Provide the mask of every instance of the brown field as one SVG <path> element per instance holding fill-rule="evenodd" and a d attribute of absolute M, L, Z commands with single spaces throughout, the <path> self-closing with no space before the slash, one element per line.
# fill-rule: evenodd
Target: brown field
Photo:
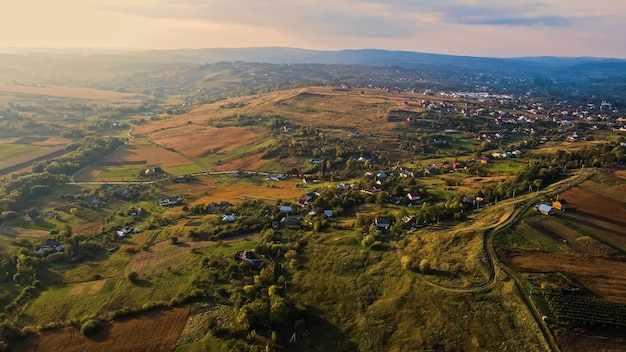
<path fill-rule="evenodd" d="M 124 93 L 86 88 L 51 86 L 39 87 L 15 85 L 4 82 L 0 82 L 0 92 L 6 92 L 33 95 L 40 95 L 67 98 L 71 98 L 112 103 L 125 103 L 136 101 L 138 96 L 142 94 L 128 93 Z"/>
<path fill-rule="evenodd" d="M 563 272 L 574 278 L 593 293 L 605 299 L 618 302 L 626 303 L 626 260 L 619 260 L 606 256 L 575 253 L 560 253 L 515 249 L 513 250 L 499 250 L 498 255 L 505 263 L 518 271 L 538 273 Z"/>
<path fill-rule="evenodd" d="M 50 235 L 49 231 L 33 229 L 29 229 L 17 227 L 10 227 L 2 226 L 0 229 L 1 234 L 16 238 L 27 238 L 31 239 L 36 238 L 46 238 Z"/>
<path fill-rule="evenodd" d="M 243 235 L 228 238 L 224 239 L 220 242 L 214 241 L 188 241 L 184 238 L 179 238 L 179 243 L 174 245 L 169 241 L 164 241 L 151 246 L 149 251 L 143 251 L 136 254 L 129 263 L 129 269 L 143 275 L 150 275 L 162 273 L 171 270 L 175 270 L 180 268 L 189 264 L 189 260 L 185 259 L 192 248 L 200 248 L 238 241 L 245 239 L 257 238 L 259 234 L 254 232 L 253 234 Z"/>
<path fill-rule="evenodd" d="M 174 148 L 178 151 L 195 158 L 199 158 L 209 156 L 213 154 L 228 152 L 250 144 L 261 142 L 263 137 L 262 136 L 243 127 L 229 127 L 219 128 L 199 126 L 194 124 L 185 124 L 151 132 L 149 135 L 155 143 L 168 148 Z"/>
<path fill-rule="evenodd" d="M 543 217 L 536 219 L 529 219 L 527 222 L 532 228 L 559 241 L 565 241 L 570 248 L 579 253 L 607 255 L 619 253 L 616 250 L 590 237 L 581 235 L 580 233 L 562 224 L 552 217 Z"/>
<path fill-rule="evenodd" d="M 217 165 L 212 166 L 212 169 L 219 171 L 242 170 L 256 170 L 262 166 L 269 162 L 269 160 L 261 159 L 262 154 L 260 153 L 246 156 L 233 160 L 228 161 Z"/>
<path fill-rule="evenodd" d="M 117 165 L 142 163 L 151 166 L 160 165 L 162 168 L 194 164 L 194 162 L 177 152 L 173 151 L 145 142 L 132 142 L 121 147 L 109 155 L 101 161 L 100 165 L 106 165 L 110 164 Z"/>
<path fill-rule="evenodd" d="M 611 198 L 600 195 L 584 188 L 577 187 L 562 193 L 562 198 L 566 200 L 569 204 L 573 206 L 576 211 L 586 213 L 598 218 L 602 218 L 608 221 L 611 220 L 626 226 L 626 204 L 617 201 Z"/>
<path fill-rule="evenodd" d="M 101 232 L 104 225 L 104 219 L 99 219 L 99 220 L 81 224 L 76 225 L 72 227 L 72 233 L 77 234 L 83 234 L 87 236 L 92 236 L 97 234 Z"/>
<path fill-rule="evenodd" d="M 585 331 L 581 329 L 568 329 L 556 328 L 554 334 L 557 342 L 563 352 L 574 351 L 584 351 L 621 352 L 626 351 L 626 336 L 623 334 L 617 334 L 606 331 Z"/>
<path fill-rule="evenodd" d="M 189 308 L 177 308 L 167 310 L 153 311 L 136 316 L 115 321 L 89 337 L 82 335 L 78 327 L 68 327 L 40 332 L 29 337 L 15 346 L 14 351 L 65 352 L 98 352 L 105 351 L 109 352 L 148 351 L 156 352 L 165 351 L 173 351 L 177 340 L 186 322 L 189 312 Z"/>

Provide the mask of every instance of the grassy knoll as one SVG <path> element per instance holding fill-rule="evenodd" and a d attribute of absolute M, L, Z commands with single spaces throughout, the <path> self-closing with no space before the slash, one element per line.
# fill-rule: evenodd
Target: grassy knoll
<path fill-rule="evenodd" d="M 299 269 L 294 272 L 290 290 L 292 299 L 306 306 L 309 311 L 316 312 L 316 319 L 327 324 L 312 325 L 309 330 L 314 339 L 305 337 L 298 342 L 298 349 L 304 351 L 326 349 L 346 350 L 365 349 L 410 350 L 520 350 L 547 350 L 529 313 L 523 308 L 512 282 L 500 282 L 495 289 L 487 293 L 457 294 L 438 290 L 425 285 L 415 276 L 401 267 L 395 251 L 389 250 L 376 251 L 366 250 L 357 245 L 334 240 L 333 234 L 320 234 L 320 237 L 311 237 L 299 260 Z M 503 310 L 516 313 L 504 315 L 497 313 Z"/>

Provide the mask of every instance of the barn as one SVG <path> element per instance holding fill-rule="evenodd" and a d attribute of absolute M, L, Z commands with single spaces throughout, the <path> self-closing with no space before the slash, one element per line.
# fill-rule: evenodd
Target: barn
<path fill-rule="evenodd" d="M 546 215 L 553 215 L 554 213 L 553 207 L 549 205 L 545 204 L 541 204 L 540 206 L 539 204 L 538 210 L 542 213 Z"/>

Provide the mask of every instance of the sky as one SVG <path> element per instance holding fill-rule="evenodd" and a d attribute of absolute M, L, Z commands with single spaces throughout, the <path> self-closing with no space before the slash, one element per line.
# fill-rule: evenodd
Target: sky
<path fill-rule="evenodd" d="M 0 5 L 0 47 L 34 47 L 47 48 L 68 47 L 158 49 L 263 47 L 273 46 L 323 50 L 362 49 L 380 49 L 491 57 L 546 56 L 582 56 L 626 58 L 626 0 L 521 0 L 511 1 L 489 0 L 162 0 L 19 0 Z"/>

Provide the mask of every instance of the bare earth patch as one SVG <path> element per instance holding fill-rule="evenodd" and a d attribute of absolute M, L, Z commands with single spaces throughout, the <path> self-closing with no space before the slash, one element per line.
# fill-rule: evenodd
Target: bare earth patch
<path fill-rule="evenodd" d="M 158 352 L 163 351 L 173 351 L 177 340 L 187 320 L 189 308 L 176 308 L 175 309 L 155 311 L 141 314 L 137 316 L 116 321 L 111 323 L 100 331 L 88 337 L 81 334 L 78 327 L 68 327 L 41 332 L 33 335 L 16 345 L 14 350 L 26 352 L 32 351 L 45 352 L 99 352 L 104 351 L 111 352 L 144 351 Z"/>
<path fill-rule="evenodd" d="M 91 295 L 99 293 L 102 288 L 106 282 L 107 281 L 105 278 L 104 280 L 100 280 L 94 281 L 89 289 L 88 294 Z"/>
<path fill-rule="evenodd" d="M 81 295 L 83 291 L 86 287 L 86 283 L 77 283 L 79 284 L 75 284 L 69 292 L 68 295 L 71 296 L 76 296 Z"/>

